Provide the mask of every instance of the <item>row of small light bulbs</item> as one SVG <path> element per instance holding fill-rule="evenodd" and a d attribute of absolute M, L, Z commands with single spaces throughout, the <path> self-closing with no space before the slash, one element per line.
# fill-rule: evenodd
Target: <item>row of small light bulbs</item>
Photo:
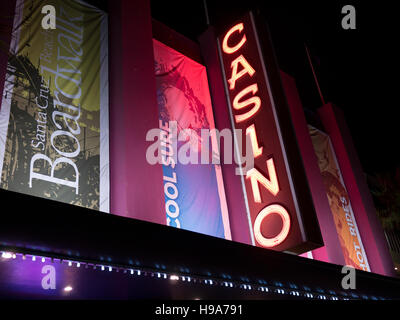
<path fill-rule="evenodd" d="M 202 283 L 208 285 L 220 285 L 229 288 L 240 288 L 246 290 L 256 290 L 267 293 L 274 293 L 282 295 L 288 295 L 296 297 L 303 297 L 311 299 L 330 300 L 349 300 L 349 297 L 339 297 L 333 294 L 327 295 L 319 293 L 314 293 L 295 290 L 294 288 L 289 289 L 281 287 L 269 286 L 263 286 L 240 283 L 229 281 L 224 281 L 206 278 L 196 278 L 185 275 L 186 276 L 173 274 L 168 275 L 167 273 L 155 271 L 147 271 L 136 269 L 99 264 L 93 264 L 82 262 L 63 259 L 59 259 L 61 264 L 64 260 L 70 268 L 74 265 L 78 268 L 80 268 L 82 264 L 89 268 L 90 264 L 95 270 L 98 266 L 102 272 L 106 270 L 110 272 L 123 270 L 124 273 L 129 273 L 132 275 L 156 276 L 161 279 L 169 279 L 173 281 L 178 281 L 198 283 Z M 1 257 L 6 260 L 11 259 L 16 259 L 17 255 L 21 255 L 23 260 L 26 260 L 27 256 L 31 256 L 32 261 L 41 260 L 42 264 L 46 262 L 46 259 L 50 259 L 53 264 L 54 262 L 55 258 L 34 255 L 30 255 L 8 252 L 2 252 Z M 370 298 L 364 295 L 363 299 L 384 300 L 383 298 L 370 297 Z M 357 296 L 352 296 L 353 299 L 360 298 Z"/>

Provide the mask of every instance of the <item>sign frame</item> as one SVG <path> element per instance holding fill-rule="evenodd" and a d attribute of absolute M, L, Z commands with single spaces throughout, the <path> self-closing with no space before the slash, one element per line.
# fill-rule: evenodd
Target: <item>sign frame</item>
<path fill-rule="evenodd" d="M 280 71 L 277 63 L 271 38 L 267 27 L 260 13 L 255 14 L 250 11 L 224 28 L 218 31 L 217 42 L 221 68 L 224 79 L 225 92 L 229 109 L 232 128 L 242 129 L 242 141 L 246 141 L 247 133 L 253 146 L 254 161 L 255 167 L 240 176 L 245 199 L 252 244 L 278 251 L 284 251 L 296 254 L 304 253 L 322 246 L 323 242 L 296 137 L 280 76 Z M 270 104 L 276 131 L 275 136 L 279 141 L 281 152 L 278 163 L 273 162 L 274 156 L 268 148 L 268 133 L 265 125 L 258 130 L 257 117 L 261 115 L 262 121 L 267 122 L 266 115 L 262 108 L 267 108 Z M 280 207 L 279 213 L 280 217 L 289 216 L 289 226 L 282 217 L 280 231 L 277 235 L 277 222 L 270 222 L 276 235 L 270 236 L 262 236 L 266 229 L 261 229 L 259 215 L 268 216 L 267 212 L 271 206 Z M 249 58 L 239 52 L 246 42 L 251 46 L 252 54 Z M 276 202 L 272 200 L 282 190 L 281 184 L 286 178 L 286 183 L 283 183 L 287 200 L 283 202 L 279 194 Z M 275 245 L 260 245 L 263 239 L 275 239 Z M 229 36 L 236 34 L 236 38 L 229 44 Z M 235 152 L 238 152 L 237 137 L 235 137 Z M 235 56 L 228 62 L 227 55 Z M 241 81 L 240 90 L 235 88 Z M 250 83 L 246 82 L 245 78 L 250 79 Z M 259 66 L 253 69 L 252 64 Z M 241 125 L 242 121 L 246 126 Z"/>

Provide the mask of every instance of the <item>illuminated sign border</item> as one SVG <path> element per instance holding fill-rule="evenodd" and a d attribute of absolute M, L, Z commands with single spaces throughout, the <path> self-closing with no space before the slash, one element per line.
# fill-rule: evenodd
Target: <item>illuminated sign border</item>
<path fill-rule="evenodd" d="M 262 46 L 257 35 L 256 23 L 253 14 L 250 12 L 240 20 L 233 23 L 231 28 L 220 36 L 217 41 L 221 67 L 222 71 L 232 127 L 236 128 L 244 123 L 246 127 L 245 133 L 250 139 L 255 160 L 255 167 L 248 171 L 245 178 L 241 177 L 252 241 L 254 245 L 277 250 L 284 250 L 299 253 L 307 251 L 322 245 L 322 240 L 310 193 L 307 200 L 311 203 L 312 212 L 310 222 L 305 225 L 298 202 L 298 193 L 292 179 L 292 171 L 288 161 L 284 140 L 276 107 L 275 99 L 270 81 L 270 76 L 266 71 Z M 265 129 L 261 128 L 262 133 L 258 135 L 257 127 L 252 118 L 257 116 L 262 107 L 262 98 L 268 98 L 272 109 L 273 119 L 279 141 L 281 156 L 288 184 L 285 188 L 290 190 L 289 202 L 292 201 L 292 209 L 289 213 L 284 203 L 271 201 L 263 202 L 260 192 L 261 187 L 269 191 L 272 196 L 276 196 L 280 191 L 280 178 L 277 172 L 274 160 L 274 154 L 269 155 L 260 172 L 257 167 L 261 168 L 259 156 L 272 150 L 265 150 L 263 144 L 265 140 Z M 261 221 L 273 213 L 278 214 L 282 221 L 281 231 L 276 235 L 270 238 L 264 237 L 261 232 Z M 239 50 L 248 42 L 248 35 L 253 32 L 250 37 L 254 37 L 254 44 L 252 44 L 256 49 L 261 70 L 255 70 L 252 65 Z M 262 76 L 255 80 L 250 85 L 242 83 L 241 91 L 232 93 L 236 86 L 236 81 L 247 75 L 247 80 L 257 73 L 263 72 Z M 255 210 L 252 202 L 262 204 L 264 208 Z M 230 37 L 236 33 L 235 43 L 229 44 Z M 295 219 L 294 232 L 291 239 L 292 219 Z M 266 81 L 264 91 L 257 95 L 259 90 L 264 90 L 259 85 L 265 85 L 261 81 Z M 237 54 L 227 61 L 225 55 Z M 305 181 L 304 167 L 301 167 L 303 176 L 303 186 Z M 237 141 L 235 138 L 235 148 L 238 153 Z M 230 64 L 230 73 L 227 69 L 226 64 Z M 291 237 L 290 244 L 284 242 Z M 245 28 L 246 24 L 250 26 L 246 32 Z M 246 183 L 252 187 L 246 189 Z M 283 191 L 289 194 L 289 190 Z M 298 158 L 300 155 L 297 149 Z M 239 115 L 237 111 L 242 111 Z"/>

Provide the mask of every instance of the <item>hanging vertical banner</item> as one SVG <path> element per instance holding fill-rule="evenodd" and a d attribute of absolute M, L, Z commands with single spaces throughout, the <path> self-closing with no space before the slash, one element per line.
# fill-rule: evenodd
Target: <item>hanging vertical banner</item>
<path fill-rule="evenodd" d="M 196 155 L 200 155 L 203 147 L 207 144 L 201 142 L 202 136 L 202 129 L 212 134 L 209 148 L 213 151 L 217 149 L 215 132 L 212 132 L 215 128 L 210 95 L 205 67 L 158 41 L 153 39 L 155 62 L 155 66 L 159 112 L 160 128 L 165 136 L 164 145 L 166 152 L 163 156 L 164 187 L 166 206 L 166 221 L 167 225 L 227 239 L 231 239 L 228 214 L 220 165 L 209 163 L 199 163 Z M 197 160 L 186 158 L 190 154 L 195 155 Z M 176 149 L 171 145 L 176 140 Z M 174 139 L 172 134 L 177 134 Z"/>
<path fill-rule="evenodd" d="M 108 65 L 107 15 L 102 11 L 79 0 L 53 0 L 39 1 L 17 0 L 7 71 L 0 113 L 0 162 L 1 174 L 0 187 L 5 189 L 108 212 L 109 208 L 108 111 Z M 47 28 L 42 22 L 46 15 L 41 9 L 46 6 L 55 8 L 55 28 Z"/>
<path fill-rule="evenodd" d="M 332 214 L 335 222 L 336 229 L 346 264 L 365 271 L 370 271 L 367 258 L 353 212 L 347 191 L 344 184 L 343 180 L 329 136 L 321 131 L 309 126 L 309 129 L 313 144 L 318 160 L 318 162 Z"/>

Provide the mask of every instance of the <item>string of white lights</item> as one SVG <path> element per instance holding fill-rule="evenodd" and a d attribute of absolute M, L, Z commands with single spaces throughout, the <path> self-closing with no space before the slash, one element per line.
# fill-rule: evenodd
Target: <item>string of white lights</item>
<path fill-rule="evenodd" d="M 222 286 L 228 288 L 232 288 L 247 290 L 254 290 L 265 293 L 272 294 L 284 295 L 293 297 L 310 299 L 327 300 L 355 300 L 359 299 L 370 300 L 386 300 L 382 297 L 370 296 L 364 294 L 358 295 L 354 293 L 348 294 L 343 292 L 337 293 L 331 290 L 326 294 L 321 289 L 320 292 L 314 292 L 308 287 L 303 287 L 304 290 L 300 290 L 296 285 L 292 284 L 286 287 L 281 282 L 275 282 L 274 285 L 268 285 L 268 282 L 264 280 L 259 280 L 257 284 L 251 283 L 249 279 L 244 277 L 241 280 L 249 283 L 245 283 L 232 280 L 226 281 L 226 278 L 232 278 L 228 275 L 224 275 L 224 279 L 210 278 L 212 277 L 191 276 L 173 273 L 164 272 L 143 268 L 136 268 L 107 264 L 86 262 L 67 259 L 55 258 L 45 256 L 19 253 L 6 251 L 1 251 L 1 257 L 0 262 L 20 258 L 23 260 L 29 258 L 33 261 L 41 261 L 41 263 L 49 262 L 54 263 L 65 263 L 70 267 L 81 268 L 79 267 L 98 269 L 101 271 L 120 272 L 132 275 L 150 277 L 173 281 L 189 282 L 193 283 L 202 284 L 209 286 Z M 71 291 L 72 288 L 65 287 L 63 291 Z"/>

